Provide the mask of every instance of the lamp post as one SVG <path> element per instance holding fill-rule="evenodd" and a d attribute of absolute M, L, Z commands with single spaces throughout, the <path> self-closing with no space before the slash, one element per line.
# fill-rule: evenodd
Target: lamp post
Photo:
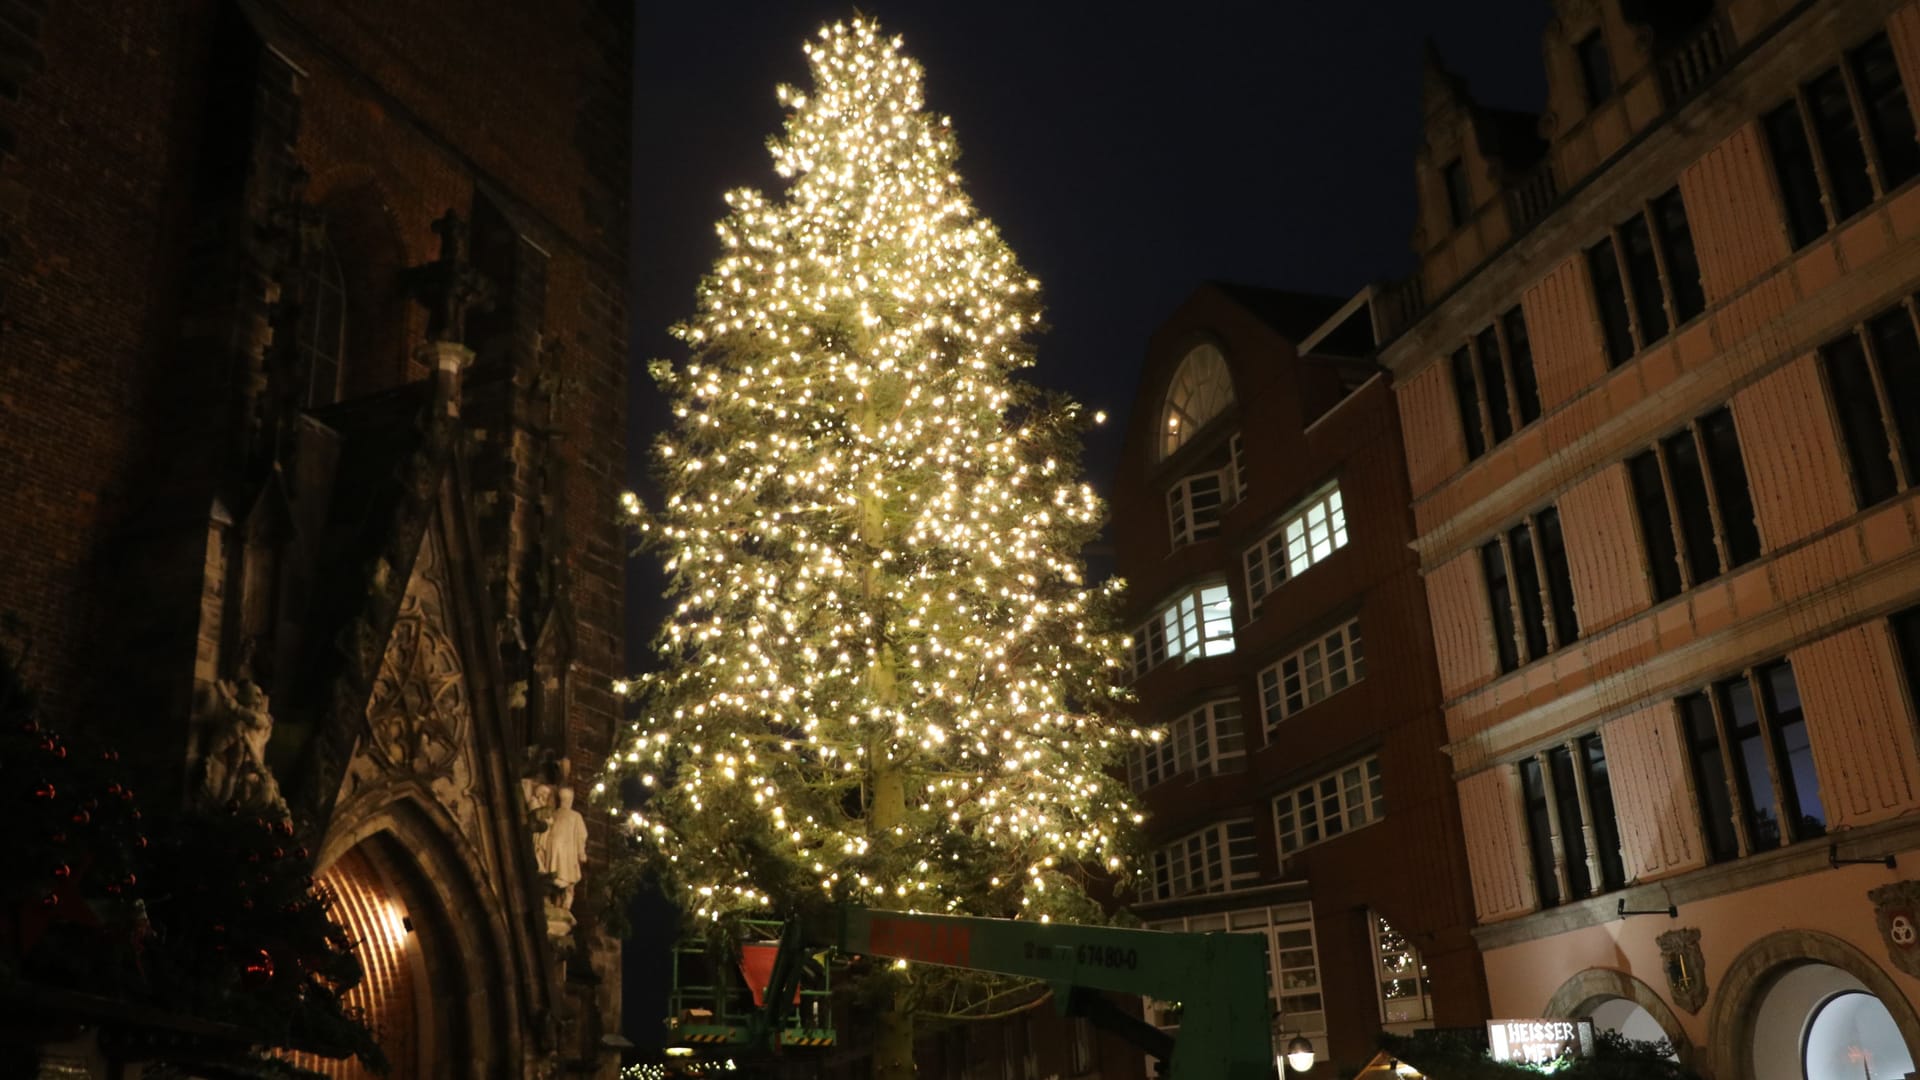
<path fill-rule="evenodd" d="M 1280 1013 L 1275 1011 L 1272 1022 L 1272 1045 L 1274 1050 L 1276 1071 L 1283 1078 L 1291 1073 L 1305 1073 L 1313 1067 L 1316 1055 L 1312 1043 L 1302 1035 L 1294 1035 L 1289 1039 Z"/>

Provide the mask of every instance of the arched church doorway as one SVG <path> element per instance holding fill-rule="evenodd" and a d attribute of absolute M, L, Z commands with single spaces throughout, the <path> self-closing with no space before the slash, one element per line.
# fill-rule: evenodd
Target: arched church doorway
<path fill-rule="evenodd" d="M 1914 1070 L 1914 1057 L 1886 1004 L 1860 979 L 1840 967 L 1818 962 L 1798 965 L 1782 972 L 1764 989 L 1754 1016 L 1752 1046 L 1755 1080 L 1857 1080 L 1864 1076 L 1899 1078 Z"/>
<path fill-rule="evenodd" d="M 425 1075 L 420 1064 L 431 1059 L 432 1032 L 424 1000 L 427 996 L 423 947 L 403 886 L 393 880 L 393 852 L 380 850 L 392 842 L 376 836 L 343 853 L 319 874 L 316 880 L 335 897 L 332 916 L 353 935 L 364 974 L 362 982 L 344 996 L 345 1005 L 364 1014 L 392 1069 L 389 1080 Z M 293 1054 L 293 1063 L 335 1080 L 376 1080 L 377 1076 L 355 1059 L 327 1059 L 308 1054 Z"/>

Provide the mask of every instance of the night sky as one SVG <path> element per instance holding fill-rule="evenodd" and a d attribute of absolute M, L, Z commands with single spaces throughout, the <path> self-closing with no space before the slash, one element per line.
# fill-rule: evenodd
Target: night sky
<path fill-rule="evenodd" d="M 1157 5 L 1028 0 L 867 0 L 862 6 L 927 69 L 927 105 L 953 118 L 964 186 L 1041 285 L 1048 325 L 1031 378 L 1115 415 L 1089 453 L 1089 478 L 1106 494 L 1149 334 L 1195 286 L 1208 278 L 1339 295 L 1408 270 L 1423 39 L 1430 36 L 1481 104 L 1538 111 L 1545 94 L 1539 43 L 1551 10 L 1548 0 L 1301 2 L 1297 0 L 1195 0 Z M 634 358 L 630 474 L 642 485 L 646 450 L 665 414 L 641 365 L 650 357 L 685 358 L 665 328 L 693 310 L 695 286 L 719 251 L 712 228 L 725 190 L 745 185 L 772 192 L 777 181 L 764 147 L 784 116 L 772 92 L 781 81 L 808 88 L 801 42 L 824 22 L 851 16 L 853 9 L 823 0 L 707 1 L 640 4 L 636 62 L 633 297 L 629 310 Z M 629 1038 L 655 1043 L 664 992 L 664 962 L 644 923 L 631 941 L 626 994 Z M 636 561 L 630 593 L 630 653 L 638 665 L 656 627 L 659 581 Z"/>

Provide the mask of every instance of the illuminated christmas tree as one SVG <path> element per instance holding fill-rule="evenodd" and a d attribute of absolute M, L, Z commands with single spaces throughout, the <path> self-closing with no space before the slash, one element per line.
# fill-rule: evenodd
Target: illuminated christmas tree
<path fill-rule="evenodd" d="M 663 505 L 651 511 L 627 497 L 641 544 L 665 559 L 674 609 L 658 641 L 665 668 L 619 688 L 636 698 L 636 727 L 611 764 L 650 789 L 631 825 L 647 860 L 686 913 L 708 923 L 742 915 L 778 917 L 813 904 L 847 903 L 932 912 L 1085 921 L 1102 917 L 1085 887 L 1099 875 L 1118 876 L 1138 817 L 1125 787 L 1108 772 L 1140 734 L 1117 718 L 1115 680 L 1126 638 L 1109 627 L 1115 586 L 1089 586 L 1079 553 L 1097 532 L 1104 509 L 1080 478 L 1081 408 L 1020 381 L 1040 318 L 1037 285 L 962 191 L 949 122 L 923 108 L 921 68 L 869 20 L 825 27 L 807 48 L 813 91 L 778 90 L 791 115 L 771 147 L 782 192 L 733 191 L 718 231 L 724 251 L 699 290 L 697 314 L 675 330 L 692 353 L 685 365 L 654 365 L 677 420 L 655 448 Z M 875 1066 L 883 1076 L 911 1074 L 911 1013 L 951 1010 L 940 972 L 892 970 Z"/>

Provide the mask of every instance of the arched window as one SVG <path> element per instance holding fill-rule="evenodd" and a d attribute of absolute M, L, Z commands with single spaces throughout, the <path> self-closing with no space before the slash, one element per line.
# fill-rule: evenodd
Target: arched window
<path fill-rule="evenodd" d="M 1212 344 L 1196 346 L 1187 354 L 1175 374 L 1167 392 L 1161 424 L 1162 440 L 1160 456 L 1162 460 L 1170 456 L 1214 418 L 1222 413 L 1234 400 L 1231 378 L 1220 350 Z"/>
<path fill-rule="evenodd" d="M 1807 1080 L 1850 1080 L 1857 1076 L 1892 1077 L 1907 1076 L 1915 1063 L 1891 1014 L 1879 998 L 1861 991 L 1843 991 L 1820 1004 L 1808 1023 L 1803 1043 L 1804 1073 Z"/>
<path fill-rule="evenodd" d="M 341 395 L 343 358 L 346 328 L 346 301 L 344 279 L 339 259 L 331 246 L 323 240 L 309 259 L 302 275 L 301 308 L 296 344 L 301 363 L 308 375 L 304 401 L 307 408 L 317 408 L 336 402 Z"/>

